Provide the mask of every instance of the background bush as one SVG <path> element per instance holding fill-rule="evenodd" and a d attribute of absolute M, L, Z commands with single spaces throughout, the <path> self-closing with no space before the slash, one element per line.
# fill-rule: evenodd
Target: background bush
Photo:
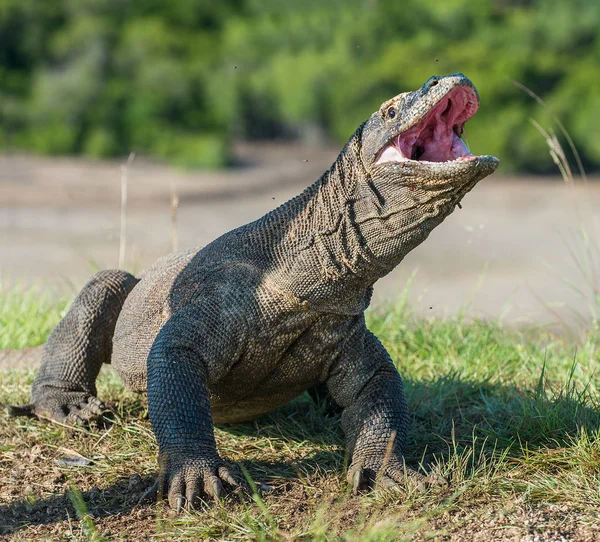
<path fill-rule="evenodd" d="M 223 166 L 229 159 L 230 141 L 235 138 L 297 138 L 319 142 L 325 137 L 341 142 L 383 101 L 398 92 L 418 87 L 431 75 L 462 71 L 479 87 L 483 106 L 466 131 L 474 152 L 501 155 L 504 169 L 540 172 L 554 170 L 543 140 L 528 120 L 533 117 L 549 127 L 548 113 L 511 82 L 516 79 L 540 94 L 568 128 L 589 170 L 600 168 L 600 94 L 597 87 L 600 62 L 600 3 L 583 0 L 251 0 L 179 0 L 172 2 L 153 0 L 0 0 L 0 145 L 48 154 L 80 153 L 95 157 L 122 155 L 134 151 L 188 166 Z"/>

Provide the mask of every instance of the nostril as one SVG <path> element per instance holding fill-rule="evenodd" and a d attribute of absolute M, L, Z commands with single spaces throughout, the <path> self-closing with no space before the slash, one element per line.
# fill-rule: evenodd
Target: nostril
<path fill-rule="evenodd" d="M 429 86 L 430 88 L 436 86 L 438 84 L 438 80 L 437 79 L 433 79 L 429 82 Z"/>

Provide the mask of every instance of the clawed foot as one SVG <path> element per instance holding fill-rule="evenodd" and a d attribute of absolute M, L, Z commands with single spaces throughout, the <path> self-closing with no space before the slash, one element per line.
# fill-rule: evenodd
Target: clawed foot
<path fill-rule="evenodd" d="M 224 497 L 225 489 L 240 490 L 246 493 L 250 493 L 250 487 L 246 481 L 223 463 L 223 462 L 215 453 L 208 457 L 192 454 L 170 453 L 164 452 L 159 459 L 160 467 L 160 472 L 156 487 L 159 500 L 166 498 L 170 506 L 179 513 L 184 509 L 188 510 L 192 509 L 203 499 L 208 498 L 219 501 Z"/>
<path fill-rule="evenodd" d="M 379 490 L 404 490 L 422 492 L 431 487 L 444 487 L 448 485 L 447 480 L 439 476 L 433 474 L 426 476 L 414 470 L 404 466 L 402 462 L 395 462 L 379 468 L 375 468 L 358 464 L 351 466 L 348 472 L 347 478 L 349 483 L 351 483 L 355 494 L 367 491 L 374 489 Z"/>
<path fill-rule="evenodd" d="M 47 387 L 38 392 L 31 403 L 23 406 L 9 406 L 7 410 L 10 416 L 33 416 L 58 422 L 63 424 L 80 426 L 96 418 L 100 417 L 106 409 L 102 402 L 96 397 L 88 393 L 82 392 L 68 391 L 58 388 Z"/>

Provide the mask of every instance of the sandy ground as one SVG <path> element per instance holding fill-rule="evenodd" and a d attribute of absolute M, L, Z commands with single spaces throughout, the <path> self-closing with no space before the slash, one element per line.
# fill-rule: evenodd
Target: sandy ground
<path fill-rule="evenodd" d="M 566 281 L 586 290 L 586 284 L 570 252 L 585 248 L 576 233 L 583 228 L 589 234 L 592 244 L 597 240 L 597 211 L 600 203 L 600 186 L 596 182 L 570 189 L 559 179 L 509 178 L 500 173 L 481 182 L 463 201 L 463 210 L 457 210 L 390 275 L 376 285 L 375 303 L 394 299 L 403 291 L 407 278 L 416 273 L 411 290 L 411 304 L 419 314 L 441 316 L 454 314 L 466 305 L 469 314 L 489 318 L 501 317 L 508 323 L 522 325 L 566 322 L 575 330 L 583 325 L 575 314 L 587 315 L 590 296 L 575 292 Z M 53 159 L 24 156 L 0 156 L 0 277 L 4 283 L 38 283 L 71 294 L 97 269 L 118 265 L 120 205 L 120 162 L 93 162 L 75 159 Z M 177 227 L 180 248 L 204 245 L 228 230 L 258 217 L 311 184 L 330 164 L 339 149 L 315 149 L 289 145 L 245 146 L 236 149 L 241 166 L 222 172 L 188 172 L 136 159 L 128 173 L 127 243 L 127 267 L 138 272 L 172 248 L 170 194 L 173 187 L 180 197 Z"/>

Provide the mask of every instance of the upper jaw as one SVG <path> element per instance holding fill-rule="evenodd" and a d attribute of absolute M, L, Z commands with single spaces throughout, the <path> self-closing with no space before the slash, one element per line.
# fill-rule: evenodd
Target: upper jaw
<path fill-rule="evenodd" d="M 432 163 L 462 161 L 471 161 L 475 158 L 461 137 L 463 132 L 464 124 L 474 115 L 478 108 L 478 98 L 475 90 L 470 86 L 460 86 L 455 87 L 446 93 L 429 111 L 424 117 L 407 129 L 392 137 L 380 150 L 374 165 L 381 165 L 387 163 L 417 161 L 421 163 Z"/>

